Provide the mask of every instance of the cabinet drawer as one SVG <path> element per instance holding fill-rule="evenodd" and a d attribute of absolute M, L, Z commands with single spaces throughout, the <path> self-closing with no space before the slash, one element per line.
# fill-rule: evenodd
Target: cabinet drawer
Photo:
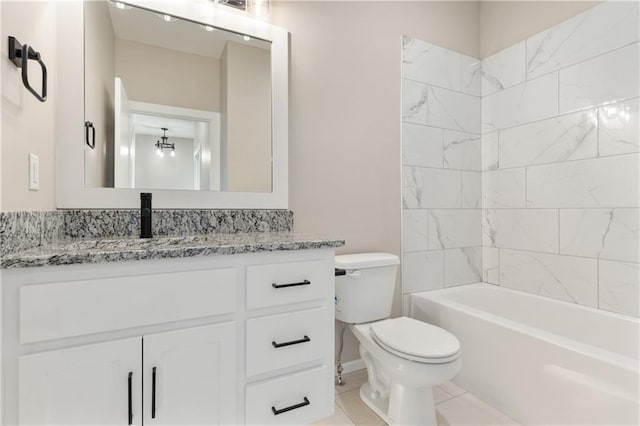
<path fill-rule="evenodd" d="M 333 265 L 328 261 L 307 261 L 276 264 L 247 266 L 247 308 L 252 309 L 300 302 L 323 298 L 328 294 L 333 294 Z"/>
<path fill-rule="evenodd" d="M 247 320 L 247 341 L 246 372 L 250 376 L 326 357 L 328 347 L 333 347 L 333 322 L 327 307 Z"/>
<path fill-rule="evenodd" d="M 326 366 L 247 386 L 246 397 L 245 420 L 246 424 L 275 425 L 304 425 L 331 415 L 333 408 L 333 381 L 332 372 Z"/>
<path fill-rule="evenodd" d="M 230 313 L 236 311 L 236 272 L 234 268 L 193 271 L 50 283 L 20 287 L 20 343 L 28 343 L 154 324 Z"/>

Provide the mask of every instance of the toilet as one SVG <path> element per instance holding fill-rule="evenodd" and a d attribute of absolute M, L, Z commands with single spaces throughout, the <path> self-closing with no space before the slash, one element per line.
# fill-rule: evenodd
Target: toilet
<path fill-rule="evenodd" d="M 335 256 L 335 268 L 345 271 L 344 275 L 336 276 L 336 319 L 348 324 L 360 344 L 359 351 L 367 370 L 368 380 L 360 389 L 360 398 L 389 425 L 437 425 L 433 395 L 433 387 L 454 377 L 460 370 L 460 344 L 455 336 L 443 329 L 411 318 L 403 317 L 390 319 L 397 267 L 400 261 L 397 256 L 385 253 L 364 253 Z"/>

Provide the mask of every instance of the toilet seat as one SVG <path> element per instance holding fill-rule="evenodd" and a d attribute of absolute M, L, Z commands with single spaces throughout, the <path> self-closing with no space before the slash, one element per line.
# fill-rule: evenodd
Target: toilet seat
<path fill-rule="evenodd" d="M 401 317 L 381 321 L 371 324 L 370 330 L 374 341 L 387 351 L 402 358 L 422 363 L 437 364 L 450 362 L 459 357 L 460 349 L 460 344 L 455 336 L 443 329 L 411 318 Z"/>

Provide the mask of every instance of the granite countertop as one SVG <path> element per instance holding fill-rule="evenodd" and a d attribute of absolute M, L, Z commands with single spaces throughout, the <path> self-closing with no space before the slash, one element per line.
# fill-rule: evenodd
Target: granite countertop
<path fill-rule="evenodd" d="M 213 255 L 227 255 L 245 253 L 342 247 L 346 243 L 342 240 L 321 238 L 313 235 L 288 232 L 251 232 L 247 233 L 219 234 L 219 233 L 195 236 L 157 237 L 150 239 L 128 238 L 114 238 L 89 240 L 81 239 L 64 240 L 11 254 L 2 257 L 0 267 L 4 269 L 91 263 L 101 263 L 166 258 L 178 258 Z"/>

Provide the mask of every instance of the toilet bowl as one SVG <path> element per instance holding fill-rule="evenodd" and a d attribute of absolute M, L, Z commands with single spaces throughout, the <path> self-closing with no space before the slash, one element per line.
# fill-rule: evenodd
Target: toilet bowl
<path fill-rule="evenodd" d="M 350 327 L 360 344 L 360 355 L 367 368 L 368 380 L 361 388 L 359 397 L 389 425 L 436 425 L 435 409 L 433 397 L 433 387 L 452 378 L 459 372 L 461 367 L 459 342 L 454 336 L 442 329 L 410 318 L 402 317 L 364 324 L 354 324 Z M 376 333 L 377 326 L 384 326 L 385 331 L 392 333 L 398 329 L 410 328 L 413 338 L 400 348 L 388 346 L 394 342 L 386 341 Z M 435 343 L 432 350 L 422 351 L 423 347 L 427 349 L 429 341 Z M 438 337 L 437 342 L 432 339 Z"/>
<path fill-rule="evenodd" d="M 460 343 L 452 334 L 441 328 L 407 317 L 389 319 L 398 258 L 393 255 L 381 253 L 365 253 L 367 254 L 336 256 L 336 268 L 345 270 L 345 276 L 336 277 L 336 319 L 347 323 L 360 344 L 360 355 L 367 368 L 368 380 L 360 389 L 360 398 L 389 425 L 436 425 L 436 418 L 432 387 L 454 377 L 460 371 Z"/>

